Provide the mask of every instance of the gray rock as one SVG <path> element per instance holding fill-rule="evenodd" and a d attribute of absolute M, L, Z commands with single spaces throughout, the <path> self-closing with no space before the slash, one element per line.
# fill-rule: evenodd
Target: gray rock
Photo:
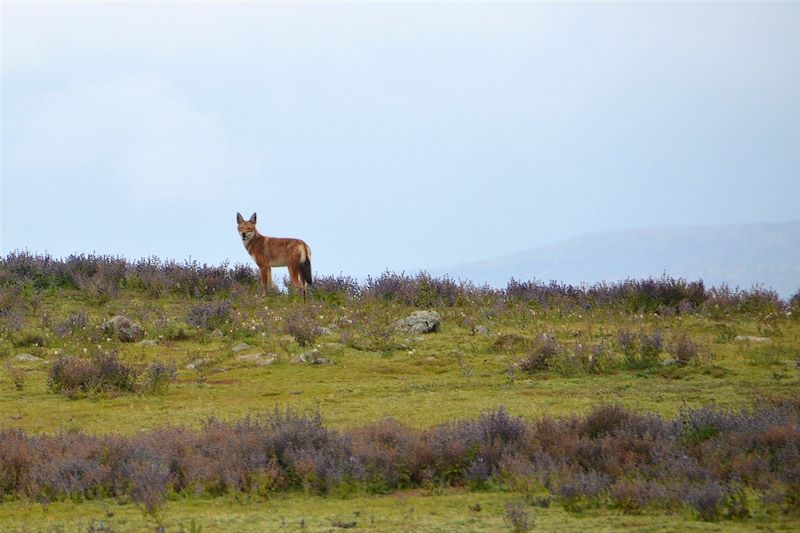
<path fill-rule="evenodd" d="M 682 364 L 680 360 L 670 358 L 665 360 L 661 363 L 664 367 L 680 365 Z"/>
<path fill-rule="evenodd" d="M 238 344 L 232 348 L 232 351 L 237 352 L 249 349 L 251 346 L 243 342 Z"/>
<path fill-rule="evenodd" d="M 215 338 L 220 338 L 224 336 L 224 333 L 219 329 L 215 329 L 210 333 L 210 337 Z"/>
<path fill-rule="evenodd" d="M 331 328 L 322 326 L 324 327 L 317 326 L 315 329 L 315 333 L 318 335 L 322 336 L 329 335 L 333 335 L 334 333 Z"/>
<path fill-rule="evenodd" d="M 441 327 L 441 317 L 436 311 L 417 311 L 402 319 L 396 321 L 390 326 L 394 331 L 417 334 L 436 332 L 440 331 Z"/>
<path fill-rule="evenodd" d="M 735 337 L 735 341 L 745 341 L 759 343 L 771 343 L 772 341 L 771 339 L 766 337 L 756 336 L 739 335 Z"/>
<path fill-rule="evenodd" d="M 314 349 L 309 351 L 304 352 L 293 358 L 290 362 L 296 364 L 311 364 L 315 365 L 324 364 L 329 364 L 331 361 L 321 356 L 319 349 Z"/>
<path fill-rule="evenodd" d="M 236 356 L 235 359 L 237 362 L 246 363 L 255 363 L 264 356 L 260 353 L 252 353 L 250 354 L 245 354 Z"/>
<path fill-rule="evenodd" d="M 149 339 L 145 339 L 140 341 L 136 344 L 139 346 L 146 347 L 150 347 L 155 346 L 159 343 L 155 340 Z"/>
<path fill-rule="evenodd" d="M 34 355 L 26 353 L 21 353 L 16 356 L 15 360 L 22 362 L 32 362 L 43 361 L 43 359 Z"/>
<path fill-rule="evenodd" d="M 269 366 L 277 362 L 277 355 L 272 353 L 263 357 L 256 361 L 256 366 L 259 367 Z"/>
<path fill-rule="evenodd" d="M 114 335 L 122 342 L 135 342 L 143 339 L 145 333 L 143 327 L 129 318 L 121 315 L 117 315 L 102 324 L 101 327 L 105 334 L 110 335 Z"/>
<path fill-rule="evenodd" d="M 474 327 L 473 332 L 474 335 L 485 336 L 492 336 L 493 332 L 486 326 L 482 325 L 478 325 Z"/>
<path fill-rule="evenodd" d="M 199 358 L 194 360 L 187 364 L 185 368 L 190 370 L 199 368 L 207 365 L 213 361 L 207 358 Z"/>

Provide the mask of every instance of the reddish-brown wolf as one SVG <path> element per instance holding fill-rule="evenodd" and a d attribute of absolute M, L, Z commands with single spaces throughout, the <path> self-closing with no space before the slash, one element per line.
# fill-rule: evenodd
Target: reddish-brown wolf
<path fill-rule="evenodd" d="M 301 239 L 289 238 L 278 238 L 261 235 L 256 228 L 256 212 L 247 221 L 237 211 L 237 228 L 246 249 L 259 268 L 264 291 L 268 292 L 272 286 L 271 267 L 288 267 L 291 282 L 298 291 L 302 293 L 304 302 L 306 300 L 307 286 L 312 286 L 311 263 L 311 251 L 308 245 Z"/>

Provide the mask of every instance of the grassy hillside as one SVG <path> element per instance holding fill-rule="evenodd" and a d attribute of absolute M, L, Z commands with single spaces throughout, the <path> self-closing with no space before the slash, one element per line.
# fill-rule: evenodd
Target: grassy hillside
<path fill-rule="evenodd" d="M 800 399 L 800 298 L 783 301 L 768 290 L 732 291 L 666 278 L 578 288 L 558 284 L 512 283 L 503 291 L 457 283 L 447 279 L 387 274 L 360 284 L 346 277 L 318 279 L 308 304 L 289 294 L 262 295 L 250 269 L 79 256 L 63 260 L 14 253 L 0 261 L 0 488 L 5 502 L 0 508 L 2 529 L 84 531 L 102 524 L 115 530 L 191 528 L 191 520 L 208 530 L 332 528 L 351 525 L 368 530 L 516 529 L 581 530 L 598 527 L 661 530 L 797 529 L 800 499 Z M 435 310 L 441 317 L 440 331 L 422 334 L 398 330 L 392 323 L 420 309 Z M 103 323 L 122 314 L 143 330 L 120 331 Z M 656 452 L 668 450 L 693 462 L 673 469 L 675 461 Z M 260 457 L 240 464 L 211 458 Z"/>

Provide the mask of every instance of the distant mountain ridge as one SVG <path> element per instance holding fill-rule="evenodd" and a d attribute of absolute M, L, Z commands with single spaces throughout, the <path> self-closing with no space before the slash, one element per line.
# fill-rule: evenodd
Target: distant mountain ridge
<path fill-rule="evenodd" d="M 708 287 L 726 283 L 732 287 L 751 288 L 755 283 L 773 289 L 786 299 L 800 289 L 800 220 L 783 223 L 766 223 L 714 226 L 640 229 L 612 231 L 587 235 L 496 258 L 433 269 L 431 273 L 439 275 L 446 274 L 454 278 L 467 279 L 479 284 L 487 283 L 494 286 L 505 286 L 510 278 L 552 280 L 574 284 L 648 277 L 665 274 L 690 280 L 702 279 Z"/>

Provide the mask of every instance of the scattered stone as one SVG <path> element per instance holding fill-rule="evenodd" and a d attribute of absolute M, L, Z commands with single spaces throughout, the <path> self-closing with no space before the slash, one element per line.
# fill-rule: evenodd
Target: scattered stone
<path fill-rule="evenodd" d="M 155 340 L 149 339 L 145 339 L 140 341 L 136 344 L 139 346 L 146 347 L 150 347 L 155 346 L 159 343 Z"/>
<path fill-rule="evenodd" d="M 295 357 L 290 360 L 291 363 L 298 364 L 303 364 L 301 363 L 318 365 L 321 364 L 329 364 L 331 361 L 323 357 L 318 349 L 314 349 L 309 351 L 302 353 Z"/>
<path fill-rule="evenodd" d="M 315 329 L 315 333 L 320 336 L 331 335 L 335 334 L 334 333 L 332 329 L 328 327 L 321 326 L 317 326 Z"/>
<path fill-rule="evenodd" d="M 478 325 L 474 327 L 473 331 L 473 335 L 484 336 L 491 336 L 494 334 L 493 333 L 487 326 L 483 325 Z"/>
<path fill-rule="evenodd" d="M 670 358 L 665 360 L 661 363 L 664 367 L 680 365 L 682 364 L 682 362 L 676 359 L 675 359 Z"/>
<path fill-rule="evenodd" d="M 740 335 L 735 337 L 735 341 L 746 341 L 758 343 L 771 343 L 772 341 L 770 338 L 758 336 Z"/>
<path fill-rule="evenodd" d="M 277 361 L 277 354 L 273 353 L 264 354 L 262 353 L 252 353 L 250 354 L 245 354 L 237 356 L 235 360 L 240 363 L 253 364 L 258 367 L 271 365 Z"/>
<path fill-rule="evenodd" d="M 21 353 L 16 356 L 16 360 L 22 362 L 32 362 L 43 361 L 43 359 L 41 358 L 28 353 Z"/>
<path fill-rule="evenodd" d="M 249 349 L 251 346 L 243 342 L 238 344 L 232 348 L 232 351 L 237 352 Z"/>
<path fill-rule="evenodd" d="M 269 366 L 277 362 L 277 355 L 273 353 L 267 355 L 256 361 L 256 366 L 259 367 Z"/>
<path fill-rule="evenodd" d="M 101 327 L 105 334 L 114 334 L 122 342 L 135 342 L 143 339 L 145 333 L 143 327 L 129 318 L 121 315 L 117 315 L 102 324 Z"/>
<path fill-rule="evenodd" d="M 245 354 L 236 356 L 235 359 L 237 362 L 244 363 L 256 363 L 259 359 L 263 357 L 263 354 L 259 353 L 252 353 L 250 354 Z"/>
<path fill-rule="evenodd" d="M 392 324 L 391 328 L 396 331 L 417 334 L 436 332 L 441 331 L 441 317 L 436 311 L 417 311 L 406 317 L 396 321 Z"/>
<path fill-rule="evenodd" d="M 187 364 L 185 368 L 191 370 L 199 368 L 207 365 L 213 361 L 208 358 L 199 358 L 194 360 Z"/>

